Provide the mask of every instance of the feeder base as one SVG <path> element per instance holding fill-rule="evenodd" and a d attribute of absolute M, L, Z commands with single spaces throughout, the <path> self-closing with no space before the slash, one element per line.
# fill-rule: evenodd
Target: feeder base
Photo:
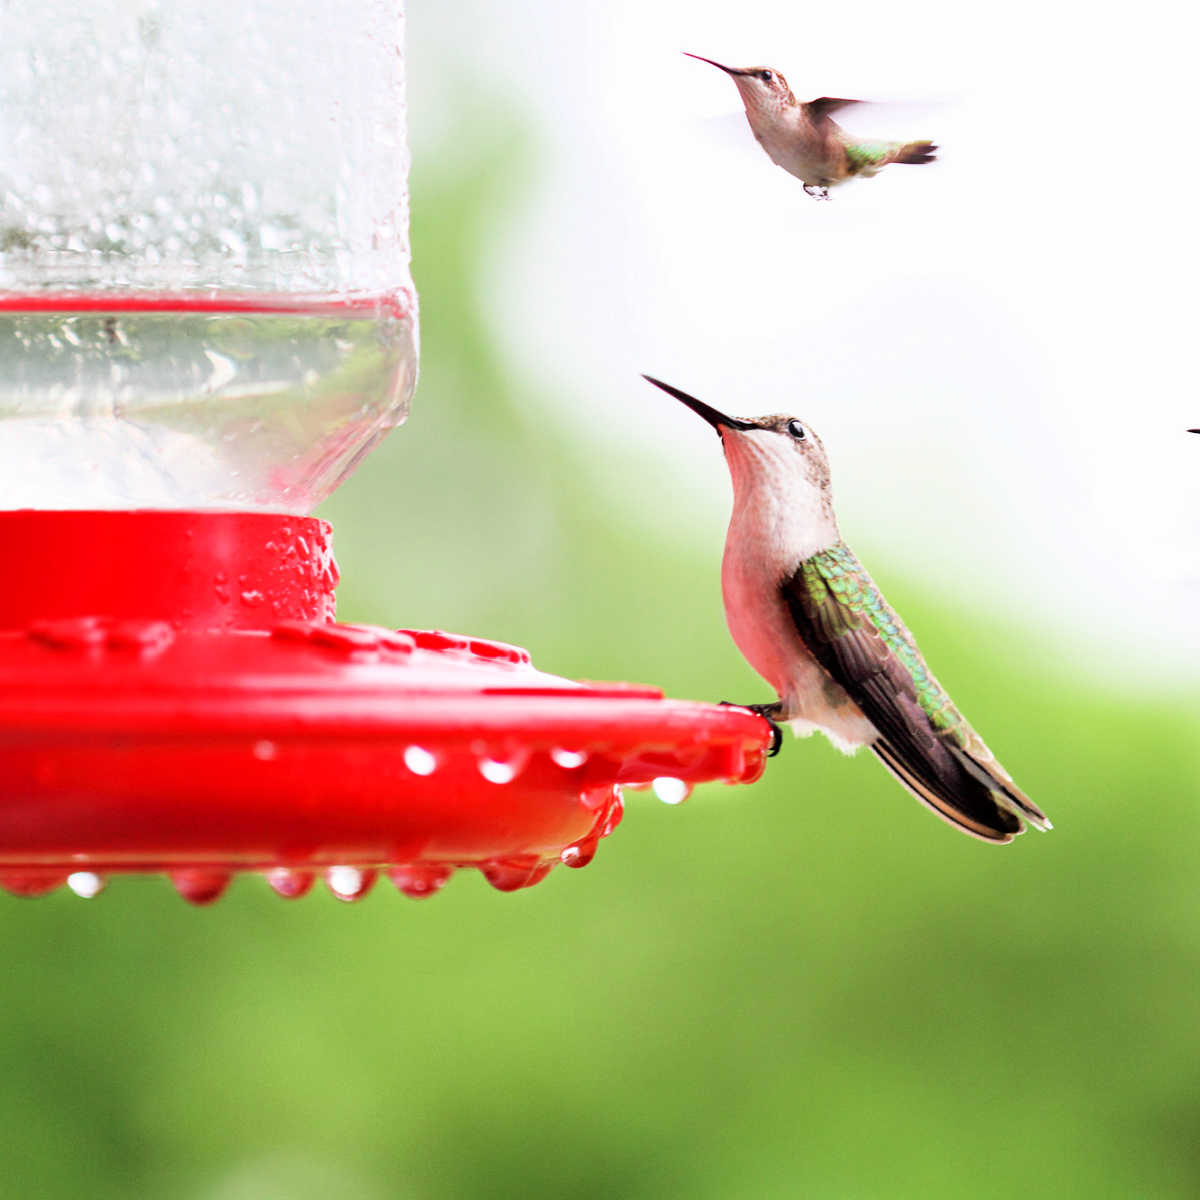
<path fill-rule="evenodd" d="M 625 684 L 585 684 L 541 673 L 523 649 L 477 637 L 340 624 L 330 621 L 335 573 L 323 522 L 259 514 L 2 514 L 0 553 L 32 547 L 29 525 L 44 517 L 69 551 L 86 540 L 63 519 L 75 515 L 127 536 L 178 533 L 177 556 L 155 543 L 143 557 L 125 546 L 87 547 L 59 573 L 85 596 L 117 611 L 66 612 L 69 601 L 40 580 L 28 593 L 52 615 L 35 615 L 11 596 L 0 640 L 0 888 L 35 896 L 64 883 L 91 895 L 112 872 L 166 871 L 185 898 L 201 904 L 218 898 L 234 871 L 260 871 L 284 897 L 302 896 L 320 875 L 343 900 L 363 896 L 382 871 L 408 896 L 430 896 L 460 866 L 478 867 L 493 886 L 505 892 L 536 884 L 556 861 L 583 867 L 622 817 L 622 788 L 667 779 L 666 796 L 704 780 L 751 781 L 761 774 L 770 733 L 766 723 L 748 710 L 664 699 L 657 689 Z M 210 597 L 217 575 L 252 598 Z M 121 592 L 97 565 L 116 562 L 127 572 Z M 39 567 L 49 569 L 49 553 L 40 547 Z"/>

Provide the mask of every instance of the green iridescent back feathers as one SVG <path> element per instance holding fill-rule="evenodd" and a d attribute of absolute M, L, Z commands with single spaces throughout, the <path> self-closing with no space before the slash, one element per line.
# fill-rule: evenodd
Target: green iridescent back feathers
<path fill-rule="evenodd" d="M 848 547 L 840 542 L 805 560 L 797 571 L 796 581 L 804 585 L 793 593 L 801 602 L 809 618 L 821 632 L 822 639 L 831 643 L 866 624 L 870 624 L 911 677 L 918 703 L 938 732 L 953 736 L 961 747 L 970 750 L 969 726 L 926 665 L 910 632 L 888 605 L 871 578 Z"/>
<path fill-rule="evenodd" d="M 807 649 L 879 732 L 870 748 L 906 787 L 949 821 L 986 840 L 1007 841 L 1021 831 L 1021 816 L 1044 828 L 1049 825 L 1041 811 L 1018 789 L 928 669 L 909 631 L 886 602 L 871 578 L 846 545 L 840 542 L 802 561 L 791 576 L 781 582 L 782 594 Z"/>
<path fill-rule="evenodd" d="M 856 172 L 865 167 L 882 165 L 889 160 L 889 156 L 900 147 L 895 143 L 879 141 L 871 142 L 846 143 L 844 148 L 852 172 Z"/>
<path fill-rule="evenodd" d="M 885 141 L 851 141 L 843 132 L 842 139 L 848 169 L 851 175 L 866 172 L 871 175 L 888 163 L 924 164 L 934 160 L 936 148 L 928 141 L 901 143 Z"/>

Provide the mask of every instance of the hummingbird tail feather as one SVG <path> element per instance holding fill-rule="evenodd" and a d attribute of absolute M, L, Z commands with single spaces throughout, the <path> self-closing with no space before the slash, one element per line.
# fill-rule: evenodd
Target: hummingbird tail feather
<path fill-rule="evenodd" d="M 1047 831 L 1053 828 L 1051 822 L 1035 803 L 1022 791 L 995 761 L 981 762 L 967 751 L 951 748 L 964 768 L 999 799 L 999 803 L 1019 818 L 1024 818 L 1032 826 L 1040 831 Z"/>
<path fill-rule="evenodd" d="M 953 782 L 931 774 L 926 764 L 912 763 L 900 748 L 883 736 L 872 742 L 870 748 L 900 783 L 941 818 L 964 832 L 983 840 L 1002 844 L 1010 842 L 1023 828 L 1021 820 L 1007 805 L 998 804 L 992 789 L 984 785 L 972 774 L 963 773 Z"/>
<path fill-rule="evenodd" d="M 915 141 L 900 146 L 896 151 L 893 161 L 903 164 L 919 165 L 928 163 L 936 160 L 937 145 L 929 141 Z"/>

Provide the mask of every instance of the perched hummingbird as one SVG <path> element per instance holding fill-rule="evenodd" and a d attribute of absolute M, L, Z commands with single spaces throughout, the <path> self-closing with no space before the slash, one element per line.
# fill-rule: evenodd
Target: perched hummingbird
<path fill-rule="evenodd" d="M 773 162 L 803 182 L 805 192 L 819 199 L 829 199 L 829 188 L 857 175 L 871 177 L 889 163 L 922 164 L 934 161 L 937 146 L 928 141 L 898 142 L 856 139 L 830 119 L 833 112 L 863 102 L 824 96 L 808 102 L 798 102 L 780 72 L 768 67 L 733 68 L 685 51 L 686 56 L 714 65 L 731 77 L 738 88 L 753 135 Z"/>
<path fill-rule="evenodd" d="M 847 754 L 866 744 L 905 787 L 948 822 L 983 840 L 1005 843 L 1024 830 L 1023 819 L 1040 830 L 1052 827 L 1040 809 L 1017 787 L 930 672 L 912 636 L 841 537 L 834 514 L 828 461 L 820 438 L 800 419 L 780 414 L 751 419 L 729 417 L 672 386 L 645 375 L 646 380 L 676 398 L 714 427 L 721 439 L 733 482 L 733 508 L 722 563 L 722 591 L 729 632 L 748 661 L 780 697 L 775 703 L 746 706 L 770 720 L 779 739 L 776 721 L 789 723 L 795 733 L 807 735 L 817 728 Z"/>

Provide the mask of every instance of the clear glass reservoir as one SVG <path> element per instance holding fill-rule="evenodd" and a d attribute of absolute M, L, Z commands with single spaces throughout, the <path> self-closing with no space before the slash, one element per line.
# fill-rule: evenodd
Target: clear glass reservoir
<path fill-rule="evenodd" d="M 70 0 L 0 9 L 0 508 L 205 508 L 308 512 L 337 486 L 378 439 L 407 416 L 417 365 L 416 301 L 409 266 L 402 4 L 397 0 L 366 0 L 330 6 L 326 0 Z"/>

